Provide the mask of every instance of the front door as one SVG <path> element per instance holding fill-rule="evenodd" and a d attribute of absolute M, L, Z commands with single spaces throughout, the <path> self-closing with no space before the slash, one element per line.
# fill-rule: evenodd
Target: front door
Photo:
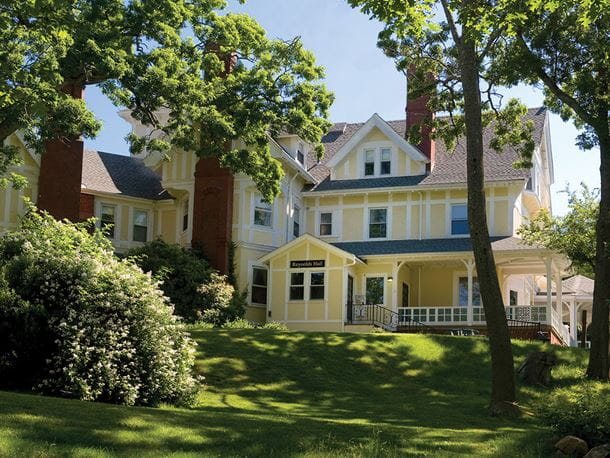
<path fill-rule="evenodd" d="M 352 276 L 348 274 L 347 283 L 347 321 L 352 323 L 353 317 L 353 302 L 354 284 L 354 280 Z"/>

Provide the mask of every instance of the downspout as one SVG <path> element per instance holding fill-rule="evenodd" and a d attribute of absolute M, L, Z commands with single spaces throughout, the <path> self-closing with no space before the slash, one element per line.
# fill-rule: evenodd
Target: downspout
<path fill-rule="evenodd" d="M 422 241 L 422 237 L 423 211 L 423 193 L 420 191 L 416 191 L 419 195 L 419 218 L 418 239 Z"/>

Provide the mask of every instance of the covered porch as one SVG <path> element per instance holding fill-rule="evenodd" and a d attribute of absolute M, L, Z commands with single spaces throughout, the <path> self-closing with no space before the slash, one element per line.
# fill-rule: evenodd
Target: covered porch
<path fill-rule="evenodd" d="M 351 267 L 347 278 L 352 285 L 347 295 L 346 324 L 366 319 L 366 314 L 379 313 L 370 311 L 367 306 L 376 305 L 390 311 L 385 313 L 393 316 L 397 328 L 412 326 L 419 324 L 437 329 L 456 328 L 469 328 L 485 332 L 486 327 L 485 314 L 481 301 L 474 260 L 471 252 L 427 252 L 423 253 L 401 253 L 377 255 L 361 255 L 367 263 Z M 547 251 L 515 244 L 517 239 L 512 238 L 510 249 L 494 249 L 498 276 L 503 296 L 507 318 L 520 326 L 529 324 L 546 332 L 553 343 L 569 345 L 571 340 L 568 328 L 563 323 L 562 292 L 560 287 L 556 295 L 550 295 L 543 303 L 536 301 L 537 287 L 536 280 L 542 277 L 561 282 L 561 275 L 565 267 L 565 260 Z"/>

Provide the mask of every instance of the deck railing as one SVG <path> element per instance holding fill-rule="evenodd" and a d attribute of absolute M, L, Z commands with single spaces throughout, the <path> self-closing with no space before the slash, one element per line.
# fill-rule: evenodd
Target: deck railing
<path fill-rule="evenodd" d="M 470 325 L 486 325 L 484 310 L 482 306 L 473 306 L 471 314 L 469 317 L 469 308 L 464 306 L 460 307 L 452 307 L 440 306 L 436 307 L 398 307 L 398 323 L 414 320 L 430 326 L 438 324 L 459 326 Z M 550 318 L 548 315 L 546 306 L 518 305 L 505 307 L 506 314 L 508 321 L 535 323 L 546 324 L 553 327 L 566 345 L 569 345 L 570 339 L 569 333 L 566 327 L 563 323 L 560 313 L 553 309 Z"/>

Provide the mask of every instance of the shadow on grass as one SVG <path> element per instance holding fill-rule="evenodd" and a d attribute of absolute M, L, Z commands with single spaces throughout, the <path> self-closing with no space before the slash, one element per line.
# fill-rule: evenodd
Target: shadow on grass
<path fill-rule="evenodd" d="M 490 378 L 488 349 L 484 339 L 441 336 L 415 336 L 309 333 L 281 333 L 262 330 L 196 330 L 191 332 L 199 343 L 198 370 L 206 375 L 207 388 L 200 397 L 200 404 L 192 409 L 160 409 L 130 408 L 5 393 L 0 393 L 0 413 L 16 447 L 39 443 L 54 443 L 60 450 L 93 449 L 100 453 L 127 454 L 185 452 L 199 455 L 286 456 L 301 454 L 332 455 L 379 456 L 390 453 L 370 453 L 358 447 L 375 441 L 389 444 L 401 454 L 492 454 L 496 456 L 535 456 L 543 453 L 545 433 L 531 416 L 512 420 L 490 418 L 486 413 Z M 514 346 L 517 363 L 541 345 L 520 343 Z M 542 391 L 538 389 L 521 389 L 521 397 L 526 402 L 536 399 Z M 561 352 L 560 357 L 571 364 L 578 363 L 578 354 Z M 574 383 L 572 372 L 566 371 L 562 384 Z"/>

